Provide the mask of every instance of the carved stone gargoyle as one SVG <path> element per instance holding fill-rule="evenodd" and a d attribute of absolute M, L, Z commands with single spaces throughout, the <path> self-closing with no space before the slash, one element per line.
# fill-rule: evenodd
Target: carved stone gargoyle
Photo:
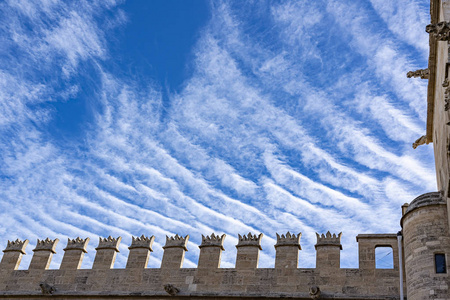
<path fill-rule="evenodd" d="M 415 149 L 419 146 L 424 144 L 428 144 L 426 135 L 422 136 L 418 139 L 412 144 L 413 149 Z"/>
<path fill-rule="evenodd" d="M 40 283 L 39 285 L 41 289 L 42 294 L 45 295 L 49 295 L 53 294 L 56 290 L 56 288 L 55 287 L 50 285 L 46 283 Z"/>
<path fill-rule="evenodd" d="M 310 286 L 309 292 L 311 299 L 320 299 L 321 293 L 320 288 L 317 286 L 312 286 L 311 288 Z"/>
<path fill-rule="evenodd" d="M 164 284 L 164 290 L 169 294 L 172 296 L 174 296 L 179 293 L 179 289 L 174 286 L 175 285 L 170 284 L 166 284 L 165 286 Z"/>

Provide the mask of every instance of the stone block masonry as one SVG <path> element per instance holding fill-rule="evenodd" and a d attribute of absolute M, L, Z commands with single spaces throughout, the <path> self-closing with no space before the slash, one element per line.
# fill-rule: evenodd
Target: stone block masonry
<path fill-rule="evenodd" d="M 284 234 L 277 234 L 275 268 L 257 268 L 263 234 L 254 234 L 238 235 L 236 268 L 220 268 L 221 254 L 224 250 L 223 243 L 226 236 L 214 234 L 203 236 L 197 268 L 182 268 L 183 261 L 189 236 L 178 236 L 166 237 L 163 257 L 160 268 L 146 268 L 155 238 L 151 236 L 132 237 L 126 269 L 114 269 L 114 261 L 122 237 L 100 238 L 92 269 L 79 269 L 90 238 L 68 239 L 60 269 L 48 269 L 58 239 L 38 240 L 31 263 L 28 270 L 17 270 L 22 256 L 25 252 L 29 240 L 8 242 L 0 266 L 0 298 L 37 299 L 48 297 L 55 299 L 77 298 L 82 299 L 106 299 L 111 297 L 135 299 L 149 297 L 153 299 L 161 299 L 169 297 L 194 299 L 264 298 L 268 299 L 284 297 L 299 299 L 385 299 L 397 298 L 399 294 L 399 268 L 378 270 L 372 262 L 372 253 L 377 244 L 396 246 L 391 242 L 396 234 L 380 235 L 359 235 L 357 239 L 360 244 L 360 259 L 362 263 L 358 269 L 345 269 L 340 267 L 341 234 L 317 234 L 317 268 L 298 268 L 301 233 L 293 234 L 288 232 Z"/>

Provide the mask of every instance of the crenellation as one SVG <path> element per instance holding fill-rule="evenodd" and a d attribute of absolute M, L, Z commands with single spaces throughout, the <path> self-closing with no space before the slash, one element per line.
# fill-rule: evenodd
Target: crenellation
<path fill-rule="evenodd" d="M 166 243 L 163 247 L 164 251 L 163 258 L 161 264 L 161 269 L 166 270 L 174 270 L 179 269 L 182 267 L 184 260 L 185 252 L 188 251 L 187 247 L 187 243 L 189 239 L 189 234 L 184 237 L 177 235 L 170 237 L 166 236 Z"/>
<path fill-rule="evenodd" d="M 299 250 L 301 250 L 300 241 L 301 233 L 296 234 L 291 234 L 289 231 L 285 234 L 280 235 L 276 233 L 277 238 L 277 242 L 275 246 L 276 251 L 275 266 L 276 269 L 288 270 L 286 269 L 294 269 L 298 268 L 299 254 Z"/>
<path fill-rule="evenodd" d="M 68 238 L 67 246 L 63 250 L 65 251 L 62 262 L 61 261 L 60 269 L 80 269 L 84 255 L 87 251 L 86 248 L 91 238 L 82 239 L 78 237 L 74 239 Z"/>
<path fill-rule="evenodd" d="M 99 237 L 99 244 L 96 249 L 97 251 L 93 265 L 93 269 L 109 269 L 113 267 L 115 261 L 116 255 L 119 251 L 119 245 L 122 239 L 121 237 L 115 238 L 110 236 L 106 238 Z"/>
<path fill-rule="evenodd" d="M 220 236 L 213 233 L 209 236 L 202 235 L 202 242 L 199 246 L 200 252 L 198 263 L 198 269 L 213 268 L 219 268 L 220 266 L 221 255 L 224 250 L 223 244 L 226 236 L 226 234 L 223 234 Z"/>
<path fill-rule="evenodd" d="M 238 234 L 238 245 L 236 245 L 237 251 L 235 268 L 241 270 L 252 270 L 258 268 L 259 256 L 259 251 L 262 250 L 261 245 L 261 240 L 264 234 L 260 233 L 259 235 L 253 235 L 252 233 L 248 233 L 248 235 L 242 235 Z"/>
<path fill-rule="evenodd" d="M 48 270 L 43 263 L 39 268 L 29 268 L 33 271 L 8 271 L 0 278 L 0 296 L 7 295 L 9 290 L 36 295 L 42 295 L 40 284 L 52 291 L 51 297 L 115 295 L 119 297 L 134 294 L 143 296 L 166 297 L 170 295 L 169 291 L 179 291 L 175 294 L 180 297 L 189 295 L 202 297 L 216 295 L 239 298 L 244 295 L 276 295 L 273 297 L 310 297 L 309 293 L 312 287 L 319 287 L 322 296 L 335 295 L 347 299 L 370 291 L 381 299 L 392 296 L 398 290 L 394 279 L 398 277 L 398 269 L 382 271 L 379 277 L 360 269 L 342 269 L 335 265 L 325 270 L 319 266 L 315 269 L 301 269 L 297 268 L 301 234 L 277 234 L 275 268 L 258 268 L 258 254 L 261 248 L 262 234 L 239 235 L 235 268 L 220 268 L 220 257 L 226 235 L 202 236 L 198 267 L 182 269 L 182 264 L 189 236 L 182 237 L 178 235 L 167 237 L 161 268 L 155 269 L 146 267 L 155 237 L 149 236 L 132 237 L 127 265 L 125 269 L 113 269 L 113 255 L 117 252 L 121 238 L 100 238 L 94 263 L 91 269 L 78 269 L 89 239 L 68 240 L 60 270 Z M 341 235 L 324 234 L 318 236 L 318 253 L 329 246 L 340 252 L 340 247 L 335 244 L 340 239 Z M 45 250 L 35 251 L 35 255 L 39 253 L 52 253 L 51 240 L 45 240 L 36 246 Z M 106 259 L 99 260 L 101 251 L 109 251 Z M 370 236 L 359 235 L 359 242 L 370 240 Z M 335 261 L 339 259 L 330 255 L 323 260 Z M 377 288 L 386 286 L 387 290 Z M 384 237 L 377 235 L 378 240 Z M 58 242 L 55 238 L 53 246 Z M 324 245 L 326 241 L 332 245 Z M 2 288 L 8 285 L 8 290 Z"/>
<path fill-rule="evenodd" d="M 7 246 L 4 251 L 3 249 L 4 254 L 0 263 L 0 269 L 9 270 L 16 270 L 19 268 L 22 256 L 26 254 L 25 249 L 29 242 L 29 240 L 27 239 L 23 241 L 19 239 L 14 240 L 16 241 L 9 241 L 8 239 Z"/>
<path fill-rule="evenodd" d="M 340 252 L 342 249 L 341 241 L 342 231 L 337 235 L 328 231 L 326 234 L 318 235 L 320 234 L 316 233 L 317 241 L 315 245 L 316 253 L 316 268 L 321 272 L 334 272 L 335 270 L 340 268 Z"/>
<path fill-rule="evenodd" d="M 147 237 L 143 235 L 140 237 L 136 237 L 132 236 L 132 244 L 128 247 L 130 251 L 128 257 L 126 268 L 137 268 L 141 269 L 147 267 L 150 255 L 150 252 L 153 252 L 152 246 L 156 236 Z"/>
<path fill-rule="evenodd" d="M 50 265 L 53 256 L 56 252 L 55 250 L 57 243 L 58 245 L 59 239 L 57 238 L 51 241 L 48 237 L 44 240 L 37 239 L 37 243 L 35 249 L 32 249 L 34 253 L 30 264 L 29 269 L 48 269 Z"/>

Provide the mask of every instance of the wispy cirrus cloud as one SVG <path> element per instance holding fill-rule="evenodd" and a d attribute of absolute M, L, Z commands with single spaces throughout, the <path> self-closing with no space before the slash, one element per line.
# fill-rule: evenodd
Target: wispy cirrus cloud
<path fill-rule="evenodd" d="M 368 2 L 334 1 L 266 3 L 217 2 L 210 5 L 210 19 L 201 30 L 189 61 L 192 71 L 178 90 L 167 93 L 163 83 L 116 71 L 129 68 L 115 61 L 109 52 L 115 28 L 125 28 L 134 19 L 116 2 L 82 2 L 78 5 L 47 1 L 40 5 L 19 1 L 1 3 L 0 40 L 0 144 L 0 206 L 10 220 L 0 232 L 0 239 L 60 237 L 61 241 L 52 268 L 58 267 L 66 238 L 91 236 L 89 252 L 83 266 L 89 268 L 93 260 L 98 236 L 124 236 L 116 267 L 125 267 L 131 235 L 156 235 L 156 240 L 149 267 L 159 267 L 166 235 L 191 235 L 185 267 L 194 267 L 197 261 L 202 234 L 227 233 L 222 267 L 233 267 L 238 233 L 264 233 L 260 267 L 273 267 L 275 232 L 303 232 L 301 266 L 314 267 L 315 232 L 343 231 L 343 266 L 357 266 L 355 235 L 361 232 L 397 232 L 401 204 L 416 195 L 435 188 L 431 150 L 424 147 L 412 152 L 410 145 L 424 130 L 426 83 L 406 79 L 405 71 L 425 63 L 426 49 L 422 44 L 423 34 L 416 33 L 415 25 L 402 35 L 397 19 L 425 22 L 426 15 L 421 2 L 384 7 L 379 1 Z M 57 135 L 51 127 L 53 121 L 64 116 L 64 106 L 79 98 L 84 100 L 85 109 L 75 118 L 82 129 L 74 137 Z M 29 255 L 20 268 L 28 267 Z"/>

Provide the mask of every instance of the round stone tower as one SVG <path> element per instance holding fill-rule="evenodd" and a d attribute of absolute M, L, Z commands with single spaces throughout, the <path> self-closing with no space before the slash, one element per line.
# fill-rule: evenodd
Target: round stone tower
<path fill-rule="evenodd" d="M 430 299 L 447 299 L 449 292 L 449 267 L 450 243 L 446 202 L 439 191 L 422 195 L 413 200 L 403 213 L 401 221 L 403 236 L 403 242 L 407 296 L 407 300 Z"/>

